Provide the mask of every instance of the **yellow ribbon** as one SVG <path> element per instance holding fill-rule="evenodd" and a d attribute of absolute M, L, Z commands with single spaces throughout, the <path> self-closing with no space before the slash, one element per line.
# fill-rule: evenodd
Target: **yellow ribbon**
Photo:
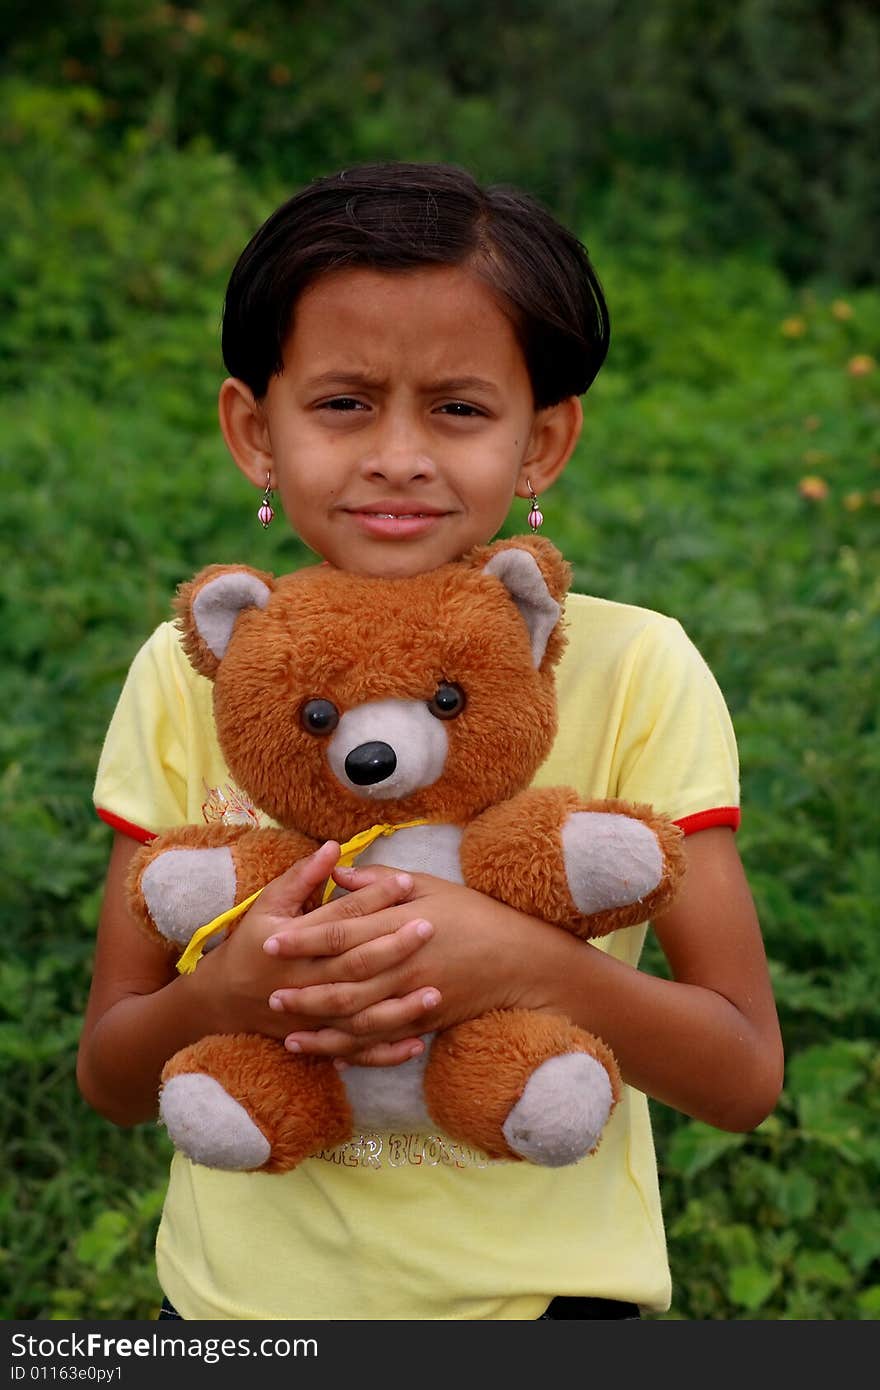
<path fill-rule="evenodd" d="M 380 836 L 389 836 L 401 829 L 417 827 L 429 823 L 424 819 L 417 819 L 395 825 L 386 823 L 377 824 L 357 834 L 341 846 L 337 867 L 350 867 L 356 858 Z M 331 877 L 326 882 L 322 898 L 322 904 L 328 902 L 334 890 L 337 886 Z"/>
<path fill-rule="evenodd" d="M 203 954 L 205 941 L 244 914 L 265 889 L 261 888 L 241 902 L 196 930 L 178 961 L 176 968 L 182 974 L 192 973 Z M 361 852 L 381 836 L 389 836 L 400 829 L 417 827 L 429 823 L 424 819 L 417 819 L 395 825 L 387 823 L 377 824 L 357 834 L 341 846 L 337 866 L 350 867 Z M 325 884 L 322 897 L 322 904 L 326 904 L 337 886 L 331 876 Z"/>
<path fill-rule="evenodd" d="M 192 973 L 202 956 L 205 941 L 244 914 L 264 890 L 261 888 L 240 903 L 229 909 L 195 931 L 186 949 L 177 962 L 177 970 L 183 974 Z"/>

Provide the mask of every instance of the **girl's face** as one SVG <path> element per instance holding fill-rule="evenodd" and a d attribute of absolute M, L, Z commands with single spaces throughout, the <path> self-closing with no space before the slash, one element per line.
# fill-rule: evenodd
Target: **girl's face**
<path fill-rule="evenodd" d="M 350 268 L 322 276 L 300 296 L 284 351 L 282 373 L 272 378 L 265 397 L 257 403 L 243 382 L 227 381 L 221 392 L 221 423 L 238 465 L 260 487 L 270 473 L 289 521 L 308 546 L 337 567 L 364 574 L 403 576 L 430 570 L 491 539 L 502 525 L 514 495 L 528 496 L 527 477 L 538 493 L 558 475 L 575 443 L 581 420 L 577 399 L 536 413 L 528 373 L 513 327 L 490 290 L 464 268 L 432 266 L 402 273 Z"/>

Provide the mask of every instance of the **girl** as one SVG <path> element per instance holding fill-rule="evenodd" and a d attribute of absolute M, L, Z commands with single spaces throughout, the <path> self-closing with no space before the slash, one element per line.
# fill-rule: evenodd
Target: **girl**
<path fill-rule="evenodd" d="M 138 843 L 167 828 L 207 816 L 257 816 L 240 804 L 214 742 L 209 684 L 191 671 L 171 624 L 163 625 L 136 657 L 104 745 L 95 793 L 99 813 L 116 829 L 77 1073 L 86 1100 L 121 1126 L 154 1118 L 162 1063 L 181 1046 L 215 1031 L 262 1031 L 303 1052 L 370 1066 L 394 1066 L 422 1048 L 419 1035 L 497 1007 L 551 1008 L 610 1041 L 628 1086 L 596 1155 L 555 1171 L 463 1153 L 438 1135 L 366 1135 L 281 1177 L 212 1171 L 175 1155 L 157 1246 L 159 1281 L 183 1318 L 484 1319 L 632 1316 L 669 1307 L 670 1285 L 646 1095 L 726 1130 L 750 1130 L 773 1109 L 781 1084 L 782 1050 L 758 922 L 737 851 L 737 759 L 729 718 L 712 676 L 676 622 L 645 610 L 574 594 L 567 603 L 568 646 L 559 675 L 560 734 L 539 781 L 655 805 L 687 832 L 688 875 L 675 905 L 653 923 L 673 979 L 658 979 L 636 969 L 644 931 L 629 929 L 591 945 L 454 884 L 387 871 L 335 871 L 349 896 L 303 916 L 302 904 L 333 867 L 337 847 L 329 844 L 279 878 L 192 976 L 181 976 L 127 915 L 125 875 Z M 608 351 L 605 299 L 583 246 L 538 205 L 517 191 L 480 188 L 466 172 L 443 166 L 398 164 L 350 170 L 311 184 L 272 215 L 243 252 L 229 282 L 224 317 L 220 425 L 236 465 L 264 496 L 263 522 L 276 489 L 290 524 L 324 562 L 369 575 L 401 576 L 432 569 L 495 536 L 514 497 L 537 500 L 562 472 L 578 440 L 584 395 Z"/>

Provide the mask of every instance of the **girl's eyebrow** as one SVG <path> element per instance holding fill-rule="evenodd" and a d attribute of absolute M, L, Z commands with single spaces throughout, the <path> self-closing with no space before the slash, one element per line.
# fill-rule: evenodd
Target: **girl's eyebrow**
<path fill-rule="evenodd" d="M 382 388 L 386 384 L 383 379 L 366 372 L 354 370 L 349 371 L 335 369 L 309 378 L 305 384 L 308 389 L 318 389 L 323 387 L 338 386 L 374 388 Z M 445 378 L 426 383 L 421 389 L 428 393 L 452 394 L 470 391 L 476 391 L 496 395 L 499 391 L 497 385 L 491 381 L 475 376 L 462 376 Z"/>
<path fill-rule="evenodd" d="M 474 390 L 497 395 L 498 387 L 494 382 L 474 376 L 464 376 L 442 379 L 430 384 L 430 389 L 438 392 L 451 394 Z"/>
<path fill-rule="evenodd" d="M 353 386 L 366 386 L 375 387 L 383 385 L 382 379 L 361 371 L 339 369 L 335 369 L 306 379 L 306 387 L 313 388 L 342 384 Z"/>

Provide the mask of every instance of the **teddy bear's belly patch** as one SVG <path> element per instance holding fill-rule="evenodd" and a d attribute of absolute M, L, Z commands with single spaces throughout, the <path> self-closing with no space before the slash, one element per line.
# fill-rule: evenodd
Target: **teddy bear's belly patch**
<path fill-rule="evenodd" d="M 397 869 L 428 873 L 459 884 L 463 883 L 460 856 L 460 848 L 463 832 L 460 826 L 446 824 L 428 824 L 399 830 L 389 836 L 380 836 L 359 855 L 357 862 L 361 866 L 376 862 Z"/>
<path fill-rule="evenodd" d="M 430 1128 L 431 1122 L 425 1105 L 423 1089 L 423 1076 L 434 1034 L 424 1035 L 426 1049 L 421 1056 L 394 1067 L 376 1068 L 349 1066 L 340 1073 L 352 1110 L 355 1127 L 366 1131 L 391 1132 L 403 1129 Z"/>
<path fill-rule="evenodd" d="M 341 1074 L 358 1128 L 381 1132 L 430 1127 L 431 1123 L 424 1101 L 423 1078 L 433 1034 L 425 1035 L 426 1051 L 419 1057 L 392 1068 L 346 1068 Z M 378 838 L 358 858 L 358 864 L 379 863 L 398 869 L 429 873 L 456 883 L 463 883 L 460 859 L 461 827 L 433 824 L 402 829 L 392 835 Z"/>

